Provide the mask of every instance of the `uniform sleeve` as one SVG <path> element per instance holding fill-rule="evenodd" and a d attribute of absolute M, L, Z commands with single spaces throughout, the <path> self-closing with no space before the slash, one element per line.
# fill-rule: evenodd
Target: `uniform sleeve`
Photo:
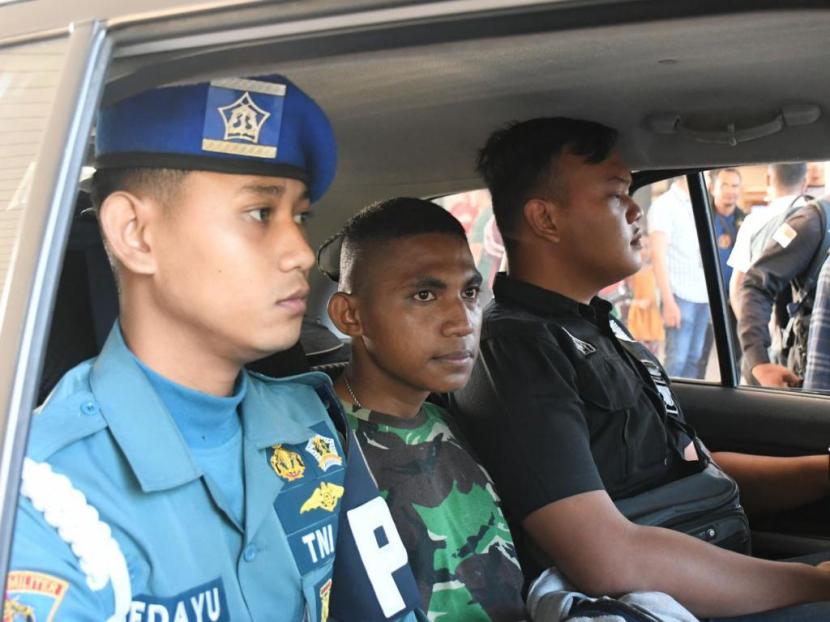
<path fill-rule="evenodd" d="M 652 205 L 648 214 L 648 233 L 657 232 L 665 233 L 669 239 L 672 234 L 674 223 L 674 219 L 672 211 L 674 206 L 667 193 L 659 196 Z"/>
<path fill-rule="evenodd" d="M 740 309 L 738 329 L 742 350 L 749 370 L 757 365 L 769 362 L 768 351 L 771 341 L 768 325 L 775 299 L 794 279 L 806 270 L 821 241 L 822 232 L 820 215 L 812 204 L 803 209 L 799 210 L 784 222 L 769 242 L 761 255 L 746 273 L 740 292 Z"/>
<path fill-rule="evenodd" d="M 808 390 L 830 390 L 830 262 L 825 261 L 820 273 L 813 310 L 811 314 L 808 335 L 807 364 L 803 387 Z"/>
<path fill-rule="evenodd" d="M 551 335 L 508 335 L 482 340 L 480 353 L 467 386 L 453 396 L 453 408 L 464 433 L 496 484 L 506 513 L 516 522 L 548 504 L 583 492 L 603 489 L 603 484 L 591 453 L 589 429 L 584 414 L 584 405 L 576 391 L 575 371 Z"/>
<path fill-rule="evenodd" d="M 41 512 L 37 511 L 26 498 L 21 498 L 17 513 L 6 590 L 5 611 L 16 611 L 21 613 L 20 619 L 84 622 L 101 622 L 109 619 L 113 614 L 114 601 L 110 585 L 94 592 L 87 584 L 86 577 L 68 544 L 62 540 L 55 529 L 46 523 Z"/>

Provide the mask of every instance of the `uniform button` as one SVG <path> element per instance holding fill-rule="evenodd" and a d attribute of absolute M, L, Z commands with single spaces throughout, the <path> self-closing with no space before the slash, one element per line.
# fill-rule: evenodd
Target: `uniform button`
<path fill-rule="evenodd" d="M 246 546 L 243 552 L 243 559 L 248 562 L 250 562 L 254 560 L 256 556 L 258 551 L 256 545 L 251 544 Z"/>
<path fill-rule="evenodd" d="M 98 414 L 100 410 L 98 405 L 93 401 L 86 401 L 81 406 L 81 412 L 85 415 L 94 415 Z"/>

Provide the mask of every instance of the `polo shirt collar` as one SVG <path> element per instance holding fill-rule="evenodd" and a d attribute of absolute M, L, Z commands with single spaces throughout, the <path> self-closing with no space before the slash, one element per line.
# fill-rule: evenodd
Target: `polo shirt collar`
<path fill-rule="evenodd" d="M 498 273 L 493 286 L 494 296 L 497 302 L 512 302 L 544 316 L 565 316 L 580 317 L 596 322 L 598 318 L 606 318 L 612 309 L 612 304 L 596 296 L 586 305 L 568 297 L 558 293 L 509 276 L 505 273 Z"/>
<path fill-rule="evenodd" d="M 123 452 L 143 491 L 150 492 L 173 488 L 201 477 L 201 471 L 196 464 L 187 445 L 173 419 L 124 342 L 117 320 L 92 368 L 90 384 L 103 416 L 116 442 Z"/>

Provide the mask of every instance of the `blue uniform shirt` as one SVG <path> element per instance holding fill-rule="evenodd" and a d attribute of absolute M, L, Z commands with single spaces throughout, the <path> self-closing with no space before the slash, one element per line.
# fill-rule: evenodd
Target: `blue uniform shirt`
<path fill-rule="evenodd" d="M 339 512 L 346 478 L 344 451 L 317 391 L 330 381 L 321 374 L 307 374 L 280 381 L 248 373 L 247 391 L 239 408 L 242 422 L 245 499 L 244 525 L 237 524 L 219 491 L 205 478 L 175 423 L 126 346 L 116 324 L 99 357 L 69 371 L 33 419 L 27 458 L 67 477 L 109 527 L 126 560 L 131 591 L 128 621 L 235 620 L 326 620 L 339 525 L 350 524 Z M 53 525 L 61 507 L 52 513 L 32 503 L 24 476 L 6 594 L 6 607 L 42 619 L 103 621 L 113 615 L 116 593 L 111 582 L 95 581 L 89 561 L 100 547 L 87 543 L 68 545 L 80 528 L 70 520 L 59 532 Z M 364 536 L 348 534 L 362 552 L 343 556 L 357 560 L 367 549 L 390 552 L 385 542 L 399 537 L 388 532 L 367 547 Z M 391 566 L 408 612 L 414 607 L 406 589 L 412 577 L 405 563 Z M 48 503 L 69 506 L 78 501 L 54 484 L 46 496 Z M 372 564 L 364 558 L 362 572 L 372 574 Z M 360 507 L 377 506 L 375 500 Z"/>
<path fill-rule="evenodd" d="M 743 211 L 736 207 L 730 216 L 724 216 L 713 210 L 714 232 L 719 255 L 719 261 L 723 278 L 723 282 L 727 292 L 733 269 L 727 262 L 735 243 L 737 237 L 737 233 L 743 221 L 745 215 Z"/>

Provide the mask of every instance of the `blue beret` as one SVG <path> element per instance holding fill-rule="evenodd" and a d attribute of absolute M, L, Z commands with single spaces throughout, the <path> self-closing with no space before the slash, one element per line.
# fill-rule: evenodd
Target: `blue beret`
<path fill-rule="evenodd" d="M 222 79 L 200 84 L 157 88 L 118 102 L 100 110 L 96 133 L 96 169 L 151 167 L 286 177 L 306 182 L 312 203 L 322 197 L 334 178 L 336 163 L 336 143 L 330 122 L 318 104 L 300 89 L 282 76 L 272 75 L 266 77 Z"/>

